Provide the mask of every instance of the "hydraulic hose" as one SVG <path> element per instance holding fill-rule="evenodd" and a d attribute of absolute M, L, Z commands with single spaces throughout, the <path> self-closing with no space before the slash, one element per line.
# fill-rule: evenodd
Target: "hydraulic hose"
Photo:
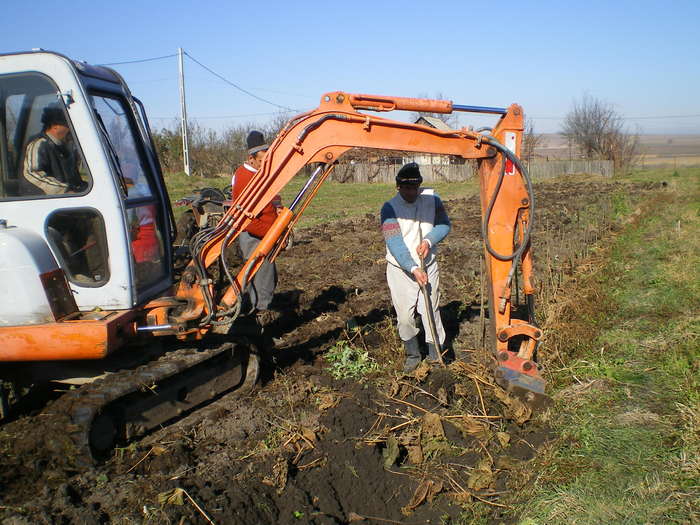
<path fill-rule="evenodd" d="M 484 137 L 483 141 L 499 150 L 503 155 L 501 169 L 497 183 L 488 205 L 482 225 L 482 235 L 487 251 L 495 258 L 502 261 L 514 261 L 507 278 L 509 283 L 515 272 L 518 261 L 529 244 L 534 216 L 535 204 L 534 191 L 529 173 L 514 153 L 500 143 L 493 137 Z M 523 239 L 511 255 L 507 256 L 496 252 L 491 245 L 488 236 L 488 223 L 505 175 L 506 159 L 511 160 L 524 179 L 529 200 L 530 212 L 530 219 L 523 235 Z M 529 321 L 533 326 L 538 326 L 535 319 L 534 308 L 534 298 L 531 294 L 526 297 Z M 536 341 L 535 352 L 539 346 L 540 341 Z"/>
<path fill-rule="evenodd" d="M 487 251 L 495 258 L 502 261 L 517 261 L 525 250 L 529 242 L 531 233 L 535 207 L 535 202 L 531 179 L 528 172 L 514 153 L 504 146 L 493 137 L 484 136 L 483 141 L 499 150 L 503 156 L 501 170 L 493 193 L 490 199 L 481 228 L 482 234 Z M 495 251 L 491 245 L 488 234 L 488 224 L 505 175 L 506 159 L 510 160 L 516 167 L 525 181 L 529 200 L 530 216 L 526 230 L 523 235 L 523 239 L 511 255 L 504 255 Z"/>
<path fill-rule="evenodd" d="M 253 267 L 257 261 L 257 259 L 249 265 L 244 274 L 242 280 L 240 287 L 236 280 L 232 278 L 227 267 L 224 268 L 229 278 L 235 285 L 239 292 L 237 299 L 232 308 L 224 312 L 217 313 L 216 317 L 232 316 L 232 319 L 221 321 L 211 321 L 211 325 L 223 325 L 232 323 L 240 316 L 242 305 L 243 293 L 248 285 L 248 279 Z"/>

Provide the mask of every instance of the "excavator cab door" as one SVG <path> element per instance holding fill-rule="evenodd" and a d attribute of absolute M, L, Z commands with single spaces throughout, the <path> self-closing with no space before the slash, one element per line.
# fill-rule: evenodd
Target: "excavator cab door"
<path fill-rule="evenodd" d="M 113 94 L 96 91 L 89 94 L 98 124 L 103 131 L 103 139 L 108 150 L 112 150 L 112 160 L 116 167 L 121 199 L 126 221 L 131 271 L 138 302 L 150 298 L 148 292 L 154 286 L 161 289 L 158 285 L 164 281 L 169 282 L 168 252 L 165 243 L 168 237 L 165 233 L 162 196 L 156 183 L 156 175 L 149 164 L 144 146 L 139 140 L 134 121 L 126 100 Z"/>

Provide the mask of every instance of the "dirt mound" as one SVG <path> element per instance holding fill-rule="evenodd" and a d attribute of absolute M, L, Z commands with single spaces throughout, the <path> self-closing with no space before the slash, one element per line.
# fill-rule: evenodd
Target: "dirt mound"
<path fill-rule="evenodd" d="M 273 306 L 278 314 L 266 330 L 275 343 L 274 358 L 257 390 L 245 397 L 225 397 L 176 424 L 118 451 L 108 463 L 82 472 L 65 472 L 52 468 L 50 458 L 40 449 L 41 416 L 26 417 L 0 429 L 0 515 L 5 523 L 101 523 L 124 522 L 165 523 L 308 523 L 315 524 L 364 523 L 447 523 L 461 513 L 464 504 L 478 503 L 483 514 L 498 519 L 503 508 L 502 499 L 520 486 L 529 461 L 549 436 L 549 429 L 533 421 L 528 410 L 493 384 L 479 348 L 482 344 L 480 262 L 482 250 L 478 197 L 447 202 L 454 230 L 441 246 L 442 314 L 450 346 L 458 359 L 446 369 L 422 367 L 410 377 L 399 374 L 401 359 L 385 277 L 384 247 L 376 215 L 338 222 L 298 232 L 294 246 L 279 258 L 280 285 Z M 536 187 L 538 208 L 533 236 L 535 265 L 541 303 L 555 299 L 565 275 L 573 273 L 583 253 L 614 224 L 611 194 L 622 185 L 587 183 L 552 184 Z M 334 379 L 324 355 L 341 341 L 365 351 L 377 362 L 377 370 L 364 380 Z M 645 190 L 640 187 L 623 186 L 627 194 Z M 546 342 L 541 356 L 547 365 Z"/>

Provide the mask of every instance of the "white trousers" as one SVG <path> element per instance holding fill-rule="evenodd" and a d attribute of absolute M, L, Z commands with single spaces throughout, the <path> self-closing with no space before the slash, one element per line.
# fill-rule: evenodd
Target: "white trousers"
<path fill-rule="evenodd" d="M 392 301 L 397 314 L 397 325 L 399 336 L 404 341 L 408 341 L 420 332 L 414 321 L 416 309 L 421 316 L 426 342 L 435 343 L 426 313 L 426 307 L 423 295 L 418 284 L 413 276 L 399 267 L 388 263 L 386 273 Z M 437 335 L 442 346 L 445 340 L 445 333 L 439 311 L 439 273 L 437 261 L 426 268 L 429 282 L 426 286 L 430 297 Z"/>

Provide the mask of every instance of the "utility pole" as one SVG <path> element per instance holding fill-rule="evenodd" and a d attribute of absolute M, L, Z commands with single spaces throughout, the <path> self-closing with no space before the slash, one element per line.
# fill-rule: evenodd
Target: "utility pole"
<path fill-rule="evenodd" d="M 179 83 L 181 112 L 181 123 L 183 147 L 183 154 L 184 170 L 187 176 L 191 176 L 189 157 L 189 145 L 188 134 L 187 117 L 185 93 L 184 74 L 184 53 L 182 48 L 178 48 L 179 66 Z"/>

